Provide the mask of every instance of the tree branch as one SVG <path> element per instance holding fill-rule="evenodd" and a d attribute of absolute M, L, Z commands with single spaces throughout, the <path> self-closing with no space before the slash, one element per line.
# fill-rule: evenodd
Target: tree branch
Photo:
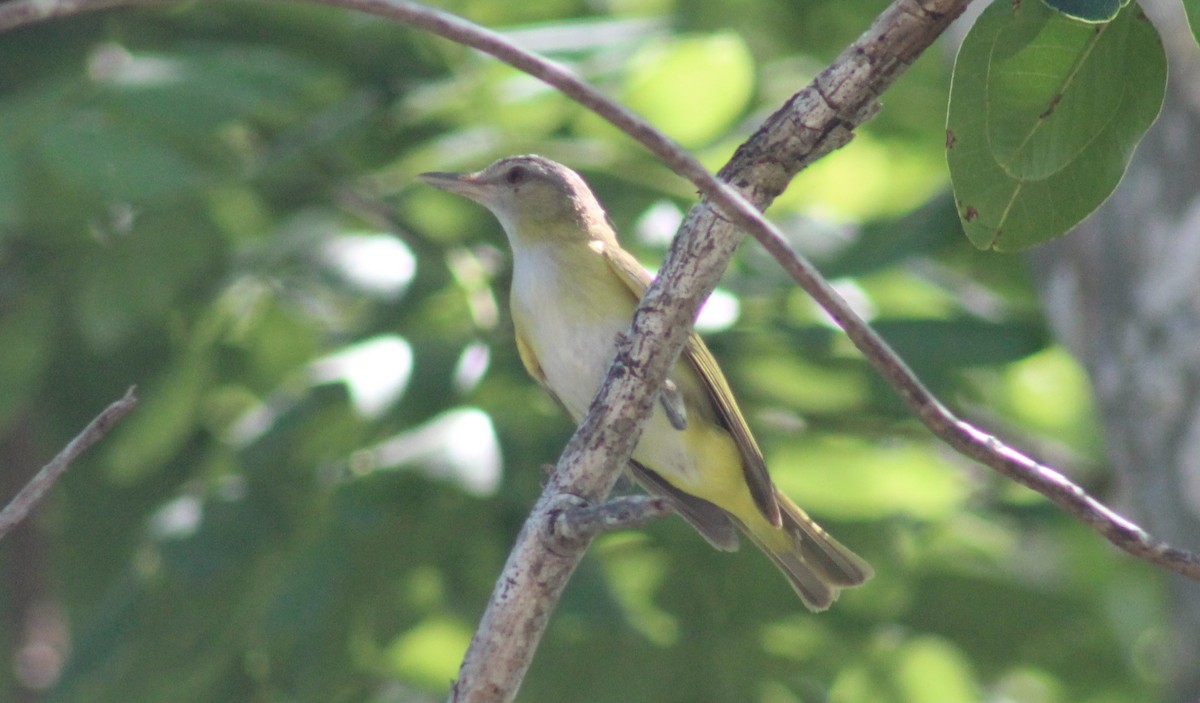
<path fill-rule="evenodd" d="M 68 443 L 65 448 L 36 474 L 0 512 L 0 539 L 27 517 L 30 513 L 43 499 L 49 490 L 81 454 L 102 438 L 122 419 L 137 406 L 138 400 L 134 394 L 135 388 L 131 386 L 122 398 L 109 405 L 85 427 L 83 431 Z"/>

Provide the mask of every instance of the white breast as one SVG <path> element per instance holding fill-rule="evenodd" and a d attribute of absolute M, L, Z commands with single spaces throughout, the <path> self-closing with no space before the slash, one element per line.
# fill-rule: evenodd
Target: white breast
<path fill-rule="evenodd" d="M 537 357 L 548 384 L 576 421 L 584 416 L 612 361 L 618 336 L 627 331 L 635 304 L 628 291 L 602 258 L 596 256 L 594 268 L 568 277 L 556 274 L 563 268 L 554 259 L 554 250 L 549 246 L 532 247 L 525 245 L 516 257 L 511 300 L 515 315 L 523 320 L 522 331 Z M 685 433 L 674 430 L 662 408 L 656 405 L 643 429 L 643 438 L 634 453 L 635 459 L 678 482 L 696 478 L 694 456 L 685 444 Z M 588 295 L 581 294 L 581 287 L 587 287 Z M 646 442 L 645 437 L 654 437 L 656 441 Z M 702 432 L 693 426 L 688 432 Z"/>
<path fill-rule="evenodd" d="M 512 305 L 525 321 L 523 332 L 537 355 L 548 384 L 577 421 L 582 417 L 601 382 L 613 357 L 617 336 L 628 328 L 632 302 L 616 310 L 581 294 L 579 281 L 559 275 L 560 265 L 553 258 L 554 250 L 549 246 L 525 246 L 516 258 L 512 291 Z M 611 283 L 621 285 L 614 277 Z"/>

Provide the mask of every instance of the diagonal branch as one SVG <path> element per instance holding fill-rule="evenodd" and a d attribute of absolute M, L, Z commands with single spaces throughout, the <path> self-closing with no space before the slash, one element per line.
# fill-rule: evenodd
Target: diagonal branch
<path fill-rule="evenodd" d="M 0 512 L 0 539 L 28 516 L 31 511 L 41 502 L 49 490 L 80 455 L 103 437 L 122 419 L 137 406 L 138 401 L 131 386 L 122 398 L 109 405 L 49 463 L 36 474 Z"/>

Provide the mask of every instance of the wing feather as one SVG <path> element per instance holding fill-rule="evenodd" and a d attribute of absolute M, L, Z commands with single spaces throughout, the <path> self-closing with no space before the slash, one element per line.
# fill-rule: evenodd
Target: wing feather
<path fill-rule="evenodd" d="M 684 492 L 676 488 L 656 473 L 635 461 L 630 460 L 631 472 L 640 484 L 650 493 L 666 500 L 678 514 L 682 517 L 714 547 L 722 551 L 736 551 L 739 544 L 737 533 L 729 514 L 714 504 Z"/>

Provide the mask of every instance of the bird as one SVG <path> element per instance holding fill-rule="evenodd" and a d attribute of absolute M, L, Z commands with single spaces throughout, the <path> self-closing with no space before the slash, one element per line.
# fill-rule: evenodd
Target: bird
<path fill-rule="evenodd" d="M 636 307 L 653 278 L 619 243 L 614 225 L 583 178 L 566 166 L 535 154 L 501 158 L 480 171 L 469 173 L 427 172 L 418 176 L 427 185 L 470 199 L 488 209 L 503 228 L 512 252 L 511 312 L 519 357 L 528 372 L 578 424 L 583 418 L 615 355 L 617 340 L 628 328 Z M 660 391 L 628 466 L 633 477 L 649 494 L 663 498 L 715 548 L 725 551 L 737 550 L 739 529 L 779 567 L 806 607 L 814 612 L 827 609 L 844 589 L 862 584 L 874 574 L 870 564 L 832 537 L 773 484 L 762 453 L 717 362 L 701 338 L 693 331 Z"/>

